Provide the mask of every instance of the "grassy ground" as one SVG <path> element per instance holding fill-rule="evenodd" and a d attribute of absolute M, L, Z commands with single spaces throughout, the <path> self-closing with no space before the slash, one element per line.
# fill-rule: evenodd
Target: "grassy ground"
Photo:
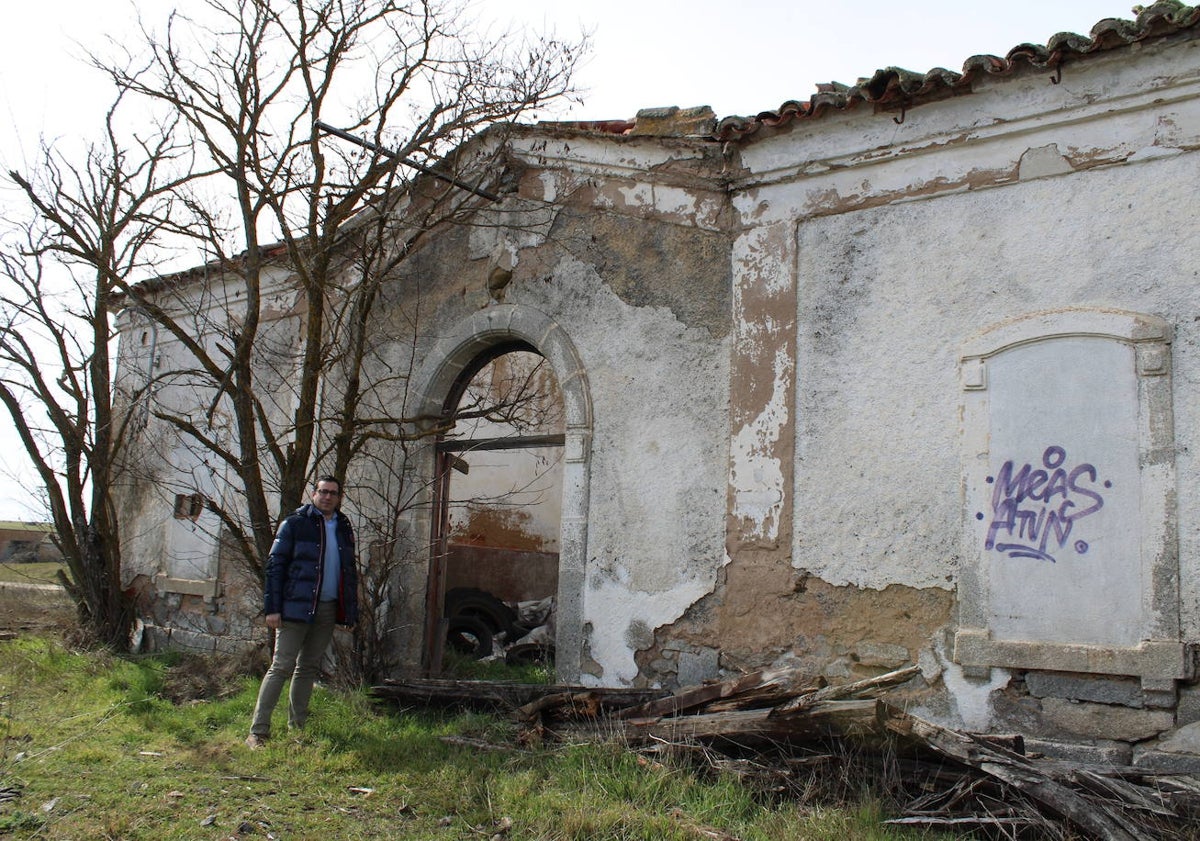
<path fill-rule="evenodd" d="M 15 583 L 58 584 L 58 571 L 64 569 L 64 565 L 60 563 L 40 562 L 38 563 L 6 563 L 0 564 L 0 583 Z"/>
<path fill-rule="evenodd" d="M 74 629 L 76 613 L 65 592 L 60 589 L 47 589 L 7 588 L 0 585 L 0 632 L 30 632 L 63 634 Z"/>
<path fill-rule="evenodd" d="M 257 684 L 253 679 L 216 675 L 222 663 L 195 659 L 125 658 L 69 650 L 50 635 L 30 635 L 0 643 L 0 837 L 36 839 L 375 839 L 631 839 L 837 839 L 902 839 L 922 836 L 885 829 L 871 801 L 845 809 L 827 809 L 756 795 L 732 778 L 703 776 L 679 763 L 649 759 L 613 745 L 518 747 L 513 729 L 501 717 L 380 708 L 361 695 L 316 691 L 309 728 L 299 736 L 288 735 L 277 710 L 278 735 L 263 750 L 252 752 L 243 745 Z"/>

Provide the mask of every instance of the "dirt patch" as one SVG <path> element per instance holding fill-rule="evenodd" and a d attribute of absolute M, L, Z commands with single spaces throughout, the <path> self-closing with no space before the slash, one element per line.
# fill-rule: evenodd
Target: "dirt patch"
<path fill-rule="evenodd" d="M 262 675 L 268 663 L 264 650 L 256 648 L 235 654 L 207 654 L 185 653 L 165 671 L 161 696 L 177 704 L 183 704 L 228 697 L 240 691 L 245 677 Z"/>
<path fill-rule="evenodd" d="M 0 588 L 0 631 L 16 633 L 35 631 L 56 631 L 67 632 L 77 624 L 76 611 L 63 589 L 36 585 L 2 584 Z"/>

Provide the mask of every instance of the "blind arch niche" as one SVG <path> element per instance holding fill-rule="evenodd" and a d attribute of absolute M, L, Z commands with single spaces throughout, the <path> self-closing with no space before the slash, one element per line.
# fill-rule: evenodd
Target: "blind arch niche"
<path fill-rule="evenodd" d="M 963 418 L 964 562 L 959 581 L 959 621 L 954 659 L 975 675 L 997 667 L 1139 676 L 1147 687 L 1191 676 L 1191 661 L 1180 635 L 1178 558 L 1176 533 L 1169 324 L 1156 317 L 1123 311 L 1072 309 L 1028 315 L 990 328 L 965 344 L 960 355 Z"/>

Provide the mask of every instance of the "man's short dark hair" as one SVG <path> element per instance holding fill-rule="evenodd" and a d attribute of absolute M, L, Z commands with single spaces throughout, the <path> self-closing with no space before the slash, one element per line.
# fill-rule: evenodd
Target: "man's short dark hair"
<path fill-rule="evenodd" d="M 314 490 L 321 482 L 336 484 L 340 495 L 342 489 L 342 484 L 341 480 L 334 476 L 330 475 L 323 475 L 316 479 L 314 483 Z"/>

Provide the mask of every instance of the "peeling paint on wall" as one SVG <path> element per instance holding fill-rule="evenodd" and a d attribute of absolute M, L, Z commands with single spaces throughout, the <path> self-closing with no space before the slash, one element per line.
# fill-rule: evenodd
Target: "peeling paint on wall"
<path fill-rule="evenodd" d="M 587 613 L 591 627 L 589 639 L 591 655 L 601 669 L 601 673 L 584 679 L 588 685 L 630 685 L 638 675 L 637 652 L 653 645 L 653 630 L 678 620 L 691 604 L 712 591 L 715 583 L 697 578 L 681 578 L 668 590 L 650 593 L 636 590 L 629 586 L 632 576 L 628 568 L 621 565 L 606 579 L 593 579 L 586 594 Z"/>
<path fill-rule="evenodd" d="M 973 730 L 1004 726 L 999 710 L 1044 717 L 1047 730 L 1096 727 L 1097 709 L 1070 710 L 1071 698 L 1030 698 L 1023 688 L 1030 670 L 1063 671 L 1064 656 L 1087 661 L 1097 650 L 1053 651 L 1048 622 L 1006 609 L 1018 662 L 969 660 L 971 595 L 981 542 L 964 529 L 964 516 L 988 515 L 971 498 L 961 443 L 974 433 L 960 393 L 985 388 L 982 363 L 960 378 L 962 341 L 981 328 L 1051 311 L 1122 309 L 1155 316 L 1172 329 L 1154 355 L 1134 354 L 1149 403 L 1173 408 L 1174 428 L 1163 413 L 1137 414 L 1149 444 L 1124 473 L 1101 469 L 1098 456 L 1009 420 L 1007 447 L 986 477 L 1039 464 L 1051 444 L 1127 485 L 1138 476 L 1157 487 L 1166 513 L 1131 520 L 1127 538 L 1143 547 L 1142 593 L 1131 575 L 1103 595 L 1145 608 L 1146 625 L 1173 644 L 1155 654 L 1130 630 L 1128 658 L 1095 668 L 1130 669 L 1157 657 L 1190 657 L 1200 620 L 1197 456 L 1200 420 L 1192 395 L 1200 385 L 1199 248 L 1181 225 L 1200 143 L 1200 39 L 1179 39 L 1070 62 L 1070 83 L 1055 87 L 1038 74 L 986 77 L 966 96 L 914 107 L 902 126 L 865 107 L 793 121 L 731 144 L 534 128 L 515 130 L 504 183 L 520 189 L 467 226 L 433 230 L 409 257 L 373 329 L 382 339 L 373 374 L 383 380 L 396 369 L 460 370 L 490 342 L 512 340 L 515 319 L 539 326 L 517 338 L 534 345 L 547 335 L 571 349 L 557 369 L 571 388 L 572 427 L 565 431 L 568 511 L 561 525 L 564 592 L 574 599 L 569 656 L 588 683 L 618 685 L 789 664 L 840 682 L 918 660 L 924 682 L 911 697 L 939 720 Z M 1190 671 L 1149 673 L 1123 734 L 1153 734 Z M 1020 371 L 1030 382 L 1063 361 L 1062 377 L 1077 383 L 1078 358 L 1047 354 Z M 533 553 L 528 522 L 472 523 Z M 1001 396 L 1037 415 L 1069 390 L 1048 376 L 1049 396 Z M 420 610 L 421 559 L 400 572 L 410 613 Z M 186 632 L 201 633 L 200 599 L 170 593 L 170 607 L 192 610 Z M 1057 609 L 1064 588 L 1022 601 L 1044 613 Z M 168 556 L 158 539 L 139 547 L 143 565 Z M 416 514 L 405 533 L 418 546 L 429 527 Z M 1089 596 L 1093 619 L 1119 615 Z M 1044 552 L 1057 574 L 1068 569 L 1061 555 Z M 405 403 L 399 387 L 380 402 Z M 445 395 L 430 385 L 421 401 Z"/>
<path fill-rule="evenodd" d="M 793 375 L 793 365 L 787 351 L 780 349 L 775 356 L 773 369 L 774 375 L 771 399 L 758 416 L 735 433 L 731 446 L 731 463 L 730 478 L 734 502 L 733 515 L 750 524 L 750 535 L 772 542 L 779 537 L 780 516 L 785 500 L 785 482 L 783 462 L 775 451 L 789 420 L 787 400 L 790 394 L 789 386 Z"/>
<path fill-rule="evenodd" d="M 745 234 L 735 245 L 733 258 L 735 277 L 734 291 L 735 337 L 731 391 L 731 427 L 729 485 L 732 544 L 776 545 L 787 528 L 786 506 L 790 491 L 794 446 L 792 408 L 796 373 L 794 361 L 795 287 L 789 257 L 793 252 L 789 226 L 773 225 Z M 731 547 L 735 563 L 741 554 Z"/>

